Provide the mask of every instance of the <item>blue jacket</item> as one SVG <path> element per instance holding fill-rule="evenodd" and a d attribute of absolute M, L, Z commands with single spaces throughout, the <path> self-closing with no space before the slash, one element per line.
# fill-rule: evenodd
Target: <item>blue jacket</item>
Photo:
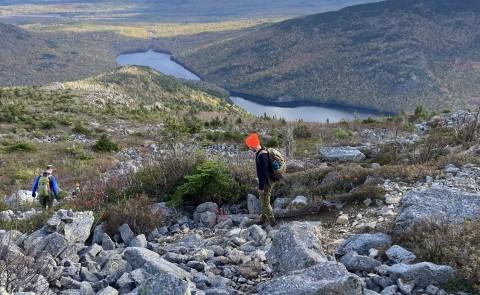
<path fill-rule="evenodd" d="M 50 182 L 50 186 L 51 190 L 52 191 L 55 198 L 58 198 L 59 190 L 59 188 L 56 179 L 53 175 L 50 175 L 49 178 Z M 35 196 L 35 194 L 38 188 L 38 186 L 39 180 L 41 176 L 37 176 L 35 179 L 32 189 L 32 194 L 34 198 Z"/>

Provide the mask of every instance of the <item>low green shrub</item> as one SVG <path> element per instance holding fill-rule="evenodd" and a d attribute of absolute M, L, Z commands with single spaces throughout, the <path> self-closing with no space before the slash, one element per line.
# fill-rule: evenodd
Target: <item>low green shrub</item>
<path fill-rule="evenodd" d="M 351 137 L 352 135 L 351 131 L 340 127 L 335 129 L 335 133 L 334 134 L 336 139 L 341 140 L 347 139 Z"/>
<path fill-rule="evenodd" d="M 14 152 L 33 152 L 37 150 L 37 146 L 35 144 L 27 142 L 19 142 L 12 144 L 8 145 L 4 148 L 5 150 L 6 151 L 11 153 Z"/>
<path fill-rule="evenodd" d="M 47 130 L 55 128 L 55 122 L 54 122 L 50 120 L 46 120 L 41 122 L 40 123 L 40 128 L 43 129 Z"/>
<path fill-rule="evenodd" d="M 189 175 L 185 176 L 183 184 L 179 186 L 171 196 L 170 201 L 171 204 L 178 206 L 185 204 L 192 205 L 197 205 L 209 201 L 221 204 L 227 202 L 235 202 L 238 198 L 238 194 L 234 192 L 234 189 L 239 187 L 231 177 L 226 165 L 224 163 L 215 161 L 208 160 L 199 164 Z"/>
<path fill-rule="evenodd" d="M 414 115 L 415 120 L 424 120 L 428 119 L 430 115 L 429 114 L 427 110 L 422 106 L 420 105 L 415 108 Z"/>
<path fill-rule="evenodd" d="M 371 124 L 379 122 L 375 119 L 371 117 L 369 117 L 365 119 L 361 122 L 365 124 Z"/>
<path fill-rule="evenodd" d="M 73 121 L 72 118 L 65 116 L 61 117 L 58 120 L 59 123 L 64 126 L 69 126 L 73 125 Z"/>
<path fill-rule="evenodd" d="M 113 142 L 108 138 L 106 134 L 103 134 L 99 140 L 92 146 L 92 149 L 96 152 L 115 152 L 119 151 L 119 148 L 117 144 Z"/>
<path fill-rule="evenodd" d="M 281 138 L 278 136 L 273 136 L 269 138 L 268 138 L 265 145 L 268 147 L 276 148 L 277 147 L 281 146 L 283 142 Z"/>
<path fill-rule="evenodd" d="M 68 148 L 67 149 L 67 153 L 68 153 L 74 157 L 75 159 L 83 161 L 88 160 L 90 160 L 94 158 L 93 155 L 86 150 L 80 145 L 74 145 Z"/>
<path fill-rule="evenodd" d="M 34 178 L 35 174 L 35 172 L 31 170 L 21 169 L 14 172 L 12 179 L 19 181 L 26 181 Z"/>
<path fill-rule="evenodd" d="M 92 135 L 92 131 L 85 127 L 83 125 L 81 122 L 77 122 L 72 129 L 72 132 L 79 134 L 82 134 L 88 136 Z"/>

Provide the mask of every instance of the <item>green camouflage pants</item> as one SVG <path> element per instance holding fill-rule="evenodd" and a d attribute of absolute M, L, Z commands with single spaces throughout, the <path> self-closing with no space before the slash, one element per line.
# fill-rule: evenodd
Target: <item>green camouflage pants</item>
<path fill-rule="evenodd" d="M 49 195 L 38 195 L 39 201 L 43 208 L 46 208 L 48 206 L 50 208 L 52 207 L 53 203 L 53 196 Z"/>
<path fill-rule="evenodd" d="M 269 222 L 275 222 L 275 219 L 272 207 L 270 203 L 271 195 L 272 195 L 273 187 L 274 186 L 272 182 L 267 182 L 267 184 L 265 185 L 263 193 L 261 193 L 261 207 L 262 205 L 261 221 L 262 223 Z"/>

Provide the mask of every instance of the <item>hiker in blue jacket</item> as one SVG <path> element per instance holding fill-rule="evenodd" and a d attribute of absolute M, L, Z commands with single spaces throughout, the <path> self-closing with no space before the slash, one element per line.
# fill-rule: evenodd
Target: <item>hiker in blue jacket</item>
<path fill-rule="evenodd" d="M 38 189 L 38 196 L 40 204 L 45 208 L 53 206 L 53 198 L 58 199 L 59 193 L 59 188 L 56 179 L 53 175 L 53 165 L 48 165 L 46 170 L 40 175 L 36 177 L 32 189 L 32 196 L 35 198 Z"/>

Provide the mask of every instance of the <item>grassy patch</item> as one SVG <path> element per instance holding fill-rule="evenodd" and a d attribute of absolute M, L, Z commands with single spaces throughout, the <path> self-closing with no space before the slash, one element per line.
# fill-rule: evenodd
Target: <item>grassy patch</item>
<path fill-rule="evenodd" d="M 15 143 L 9 144 L 4 145 L 3 149 L 7 152 L 9 153 L 20 152 L 33 152 L 37 150 L 37 146 L 35 144 L 28 142 L 19 142 Z"/>

